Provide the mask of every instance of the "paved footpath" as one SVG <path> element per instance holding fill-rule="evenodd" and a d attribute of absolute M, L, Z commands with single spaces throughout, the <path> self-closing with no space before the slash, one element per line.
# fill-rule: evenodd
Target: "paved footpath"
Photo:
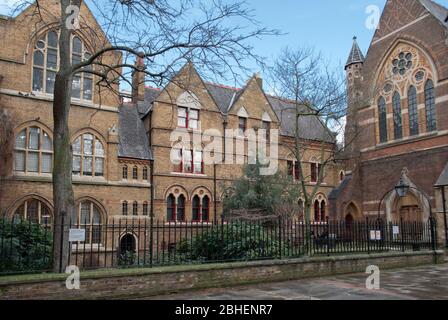
<path fill-rule="evenodd" d="M 305 279 L 292 281 L 262 284 L 228 288 L 210 289 L 170 295 L 153 297 L 148 299 L 173 300 L 277 300 L 368 300 L 374 299 L 387 300 L 444 299 L 448 299 L 448 264 L 383 271 L 380 277 L 380 290 L 376 291 L 367 290 L 365 284 L 368 274 L 355 274 L 313 279 Z"/>

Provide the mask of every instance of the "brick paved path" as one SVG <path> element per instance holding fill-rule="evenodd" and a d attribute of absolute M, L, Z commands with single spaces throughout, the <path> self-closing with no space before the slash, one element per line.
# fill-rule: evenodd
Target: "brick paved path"
<path fill-rule="evenodd" d="M 258 300 L 277 299 L 308 300 L 319 299 L 328 300 L 363 300 L 370 299 L 393 300 L 438 299 L 448 299 L 448 264 L 429 266 L 385 271 L 381 272 L 380 283 L 381 287 L 380 291 L 371 291 L 366 289 L 365 282 L 368 275 L 360 274 L 346 275 L 315 279 L 306 279 L 286 282 L 272 283 L 217 289 L 211 289 L 164 296 L 153 297 L 149 299 L 204 300 L 216 299 L 228 300 L 237 299 L 242 300 L 253 299 Z"/>

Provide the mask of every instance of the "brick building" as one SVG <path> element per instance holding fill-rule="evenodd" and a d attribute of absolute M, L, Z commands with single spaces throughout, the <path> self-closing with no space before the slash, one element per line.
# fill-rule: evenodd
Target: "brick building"
<path fill-rule="evenodd" d="M 349 159 L 346 163 L 346 176 L 342 184 L 331 193 L 331 213 L 333 217 L 349 220 L 381 216 L 389 220 L 397 221 L 401 218 L 409 220 L 426 220 L 429 216 L 431 207 L 441 218 L 443 209 L 441 187 L 447 184 L 448 134 L 448 10 L 430 0 L 388 0 L 365 58 L 355 40 L 345 69 L 347 74 L 349 106 L 346 133 L 346 149 Z M 401 179 L 411 187 L 405 198 L 399 198 L 396 192 L 387 192 L 395 187 Z"/>
<path fill-rule="evenodd" d="M 132 93 L 132 101 L 124 103 L 111 91 L 94 85 L 96 77 L 85 74 L 74 79 L 72 105 L 69 121 L 73 150 L 73 181 L 78 221 L 96 224 L 113 223 L 116 219 L 137 220 L 148 219 L 153 191 L 154 218 L 183 222 L 210 221 L 221 216 L 221 201 L 226 188 L 235 179 L 241 176 L 242 164 L 204 165 L 200 150 L 192 149 L 186 146 L 179 151 L 183 160 L 181 165 L 173 165 L 170 161 L 171 146 L 170 133 L 181 126 L 190 136 L 195 129 L 215 129 L 222 134 L 225 129 L 238 129 L 263 128 L 280 129 L 279 152 L 280 171 L 295 167 L 289 147 L 293 142 L 294 121 L 290 113 L 281 111 L 291 106 L 291 102 L 267 95 L 263 90 L 262 79 L 257 75 L 253 76 L 242 90 L 204 82 L 191 64 L 187 64 L 164 89 L 153 89 L 138 85 Z M 12 166 L 3 168 L 6 173 L 0 180 L 0 213 L 8 217 L 16 216 L 42 223 L 51 223 L 53 215 L 52 192 L 52 93 L 58 62 L 58 28 L 59 4 L 53 1 L 41 1 L 40 5 L 45 7 L 42 21 L 34 14 L 35 7 L 31 6 L 15 17 L 0 17 L 0 77 L 0 103 L 10 118 L 14 131 L 14 152 Z M 303 154 L 310 187 L 314 187 L 322 142 L 328 156 L 334 148 L 334 135 L 316 118 L 308 117 L 301 121 L 302 137 L 307 146 Z M 72 59 L 84 59 L 108 42 L 92 13 L 83 2 L 81 9 L 82 23 L 89 27 L 75 31 L 72 40 Z M 328 193 L 339 183 L 339 174 L 335 168 L 328 166 L 321 189 L 315 200 L 315 220 L 327 218 Z M 94 244 L 102 243 L 101 236 L 91 228 L 87 242 Z M 247 160 L 247 140 L 244 153 L 236 154 L 235 150 L 225 150 L 226 154 Z M 118 61 L 121 55 L 110 53 L 104 57 L 105 61 Z M 134 73 L 135 84 L 140 82 L 142 74 Z"/>

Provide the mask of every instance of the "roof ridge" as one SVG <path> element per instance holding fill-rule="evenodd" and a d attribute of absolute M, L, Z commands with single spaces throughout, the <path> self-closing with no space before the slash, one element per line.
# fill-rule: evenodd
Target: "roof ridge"
<path fill-rule="evenodd" d="M 229 89 L 236 91 L 238 91 L 242 90 L 242 88 L 238 88 L 222 84 L 220 84 L 212 82 L 205 82 L 205 84 L 210 85 L 211 85 L 222 88 Z"/>

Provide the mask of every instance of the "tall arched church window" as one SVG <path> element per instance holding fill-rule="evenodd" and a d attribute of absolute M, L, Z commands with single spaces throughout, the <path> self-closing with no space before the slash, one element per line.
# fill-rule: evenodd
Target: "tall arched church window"
<path fill-rule="evenodd" d="M 436 118 L 435 101 L 434 82 L 430 79 L 426 82 L 425 87 L 425 102 L 426 120 L 426 124 L 427 132 L 431 132 L 437 130 Z"/>
<path fill-rule="evenodd" d="M 420 134 L 419 133 L 419 128 L 418 113 L 417 92 L 415 87 L 411 86 L 408 91 L 408 102 L 409 122 L 409 126 L 410 134 L 411 136 Z"/>
<path fill-rule="evenodd" d="M 385 97 L 380 97 L 378 101 L 378 106 L 379 126 L 379 132 L 380 142 L 383 143 L 387 142 L 388 138 L 387 127 L 387 119 L 386 102 L 384 98 Z"/>
<path fill-rule="evenodd" d="M 394 131 L 394 138 L 395 140 L 402 139 L 403 135 L 402 129 L 402 125 L 401 104 L 401 98 L 399 93 L 395 92 L 393 96 L 393 111 Z"/>
<path fill-rule="evenodd" d="M 14 169 L 16 172 L 31 173 L 52 173 L 53 149 L 52 141 L 48 133 L 44 130 L 36 126 L 32 126 L 21 130 L 15 139 Z"/>
<path fill-rule="evenodd" d="M 40 92 L 48 94 L 53 94 L 56 75 L 60 65 L 59 56 L 59 35 L 57 31 L 52 30 L 38 40 L 34 49 L 33 56 L 33 71 L 32 90 L 36 92 Z M 93 75 L 89 72 L 92 66 L 86 66 L 83 72 L 77 74 L 73 77 L 72 88 L 72 97 L 81 100 L 92 101 L 93 95 Z M 72 64 L 76 64 L 82 61 L 89 59 L 91 55 L 86 48 L 84 44 L 79 37 L 73 36 L 71 46 L 71 56 Z"/>
<path fill-rule="evenodd" d="M 76 138 L 72 145 L 73 149 L 73 174 L 77 175 L 86 176 L 93 176 L 100 177 L 104 176 L 105 152 L 102 142 L 94 135 L 90 133 L 85 133 Z"/>

